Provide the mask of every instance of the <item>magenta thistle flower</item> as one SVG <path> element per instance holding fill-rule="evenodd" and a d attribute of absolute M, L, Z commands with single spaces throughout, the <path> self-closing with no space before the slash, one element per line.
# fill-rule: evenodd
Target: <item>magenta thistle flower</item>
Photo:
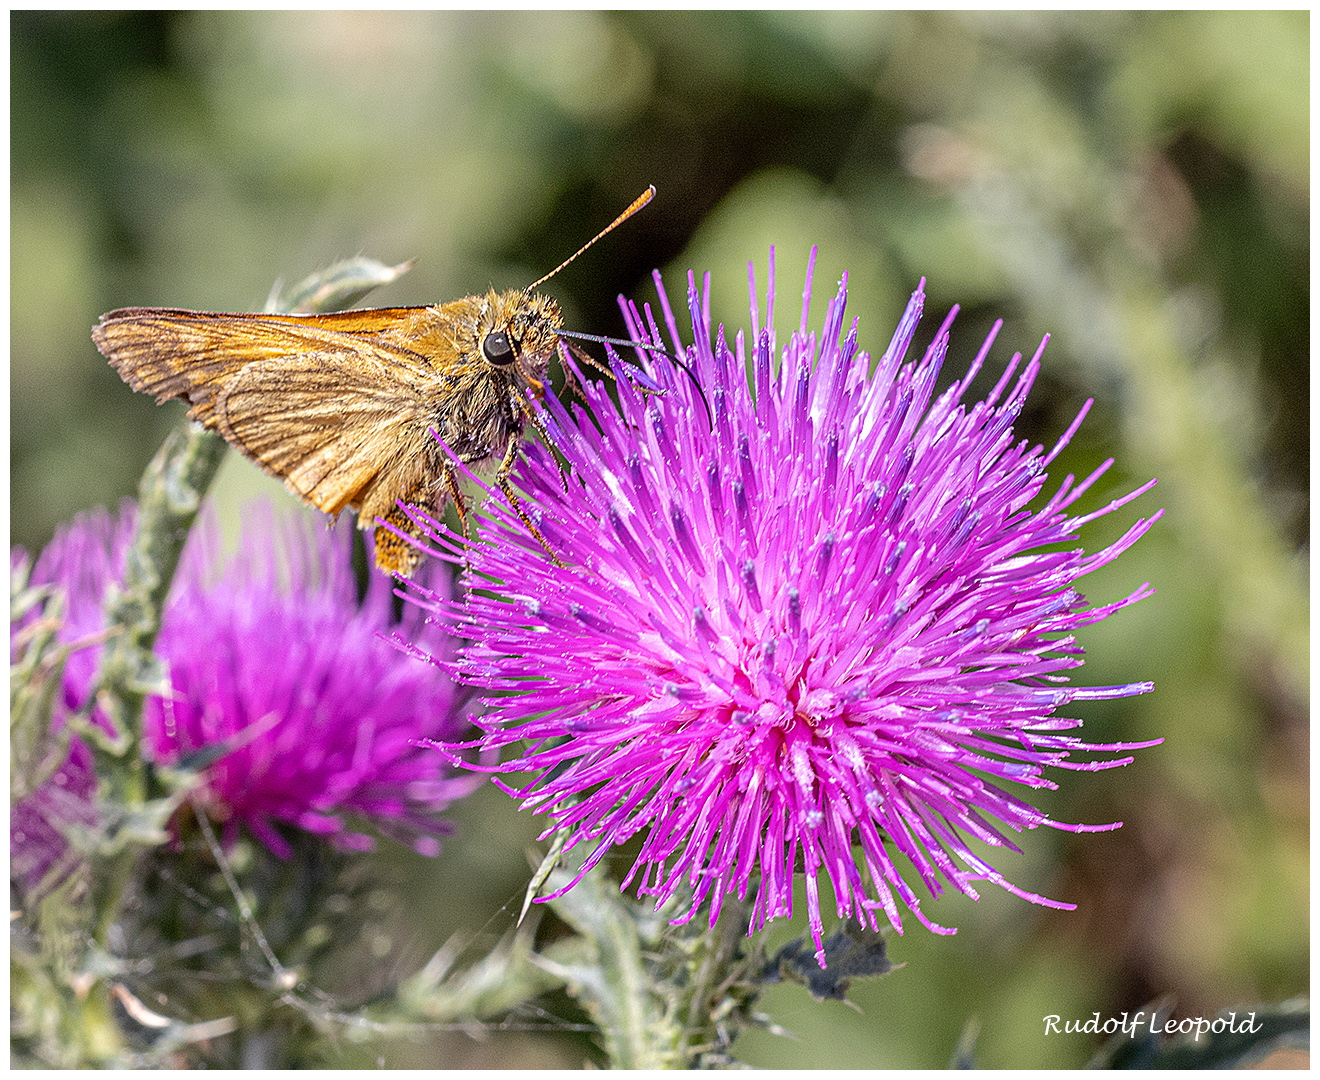
<path fill-rule="evenodd" d="M 118 554 L 113 553 L 113 527 L 108 514 L 92 515 L 57 536 L 32 568 L 28 553 L 20 547 L 11 549 L 11 578 L 26 577 L 30 587 L 58 584 L 65 595 L 60 610 L 59 643 L 70 647 L 52 709 L 56 728 L 81 705 L 95 670 L 102 621 L 99 602 L 115 558 L 122 568 L 122 543 Z M 82 858 L 66 837 L 69 830 L 92 831 L 100 822 L 95 800 L 97 781 L 92 753 L 80 739 L 72 738 L 65 758 L 35 790 L 11 804 L 10 823 L 11 877 L 29 898 L 60 884 L 79 865 Z M 27 646 L 22 641 L 45 612 L 33 609 L 11 626 L 11 664 L 17 663 Z"/>
<path fill-rule="evenodd" d="M 23 894 L 29 897 L 60 884 L 78 864 L 79 857 L 66 838 L 66 830 L 73 828 L 94 829 L 99 821 L 94 802 L 96 779 L 91 753 L 79 740 L 72 740 L 67 757 L 43 784 L 12 806 L 10 816 L 10 846 L 11 878 L 20 884 Z"/>
<path fill-rule="evenodd" d="M 448 641 L 413 610 L 395 622 L 390 581 L 374 572 L 360 602 L 351 565 L 352 529 L 325 530 L 298 519 L 276 522 L 266 513 L 245 527 L 237 556 L 223 560 L 214 520 L 204 520 L 190 538 L 163 616 L 155 650 L 168 667 L 172 695 L 148 698 L 143 717 L 146 750 L 157 763 L 172 764 L 221 756 L 205 765 L 201 801 L 232 837 L 242 823 L 276 853 L 287 857 L 291 848 L 274 826 L 279 822 L 326 836 L 343 848 L 371 847 L 372 838 L 349 827 L 346 818 L 358 817 L 427 854 L 435 853 L 446 825 L 435 816 L 447 803 L 473 786 L 471 776 L 455 777 L 418 740 L 458 737 L 467 726 L 453 681 L 433 665 L 403 651 L 387 635 L 443 655 Z M 135 514 L 128 503 L 116 521 L 103 511 L 81 516 L 58 534 L 33 567 L 32 584 L 51 583 L 68 589 L 68 620 L 60 638 L 84 635 L 100 627 L 104 589 L 121 574 Z M 65 668 L 63 714 L 83 705 L 100 656 L 98 648 L 74 652 Z"/>
<path fill-rule="evenodd" d="M 566 486 L 546 454 L 530 453 L 519 480 L 557 566 L 495 495 L 487 504 L 488 542 L 466 550 L 470 591 L 462 604 L 433 600 L 428 607 L 457 613 L 470 640 L 452 670 L 486 694 L 481 745 L 489 751 L 527 742 L 500 770 L 536 774 L 512 794 L 592 849 L 583 874 L 615 846 L 646 832 L 626 881 L 662 901 L 686 882 L 693 913 L 709 899 L 712 923 L 726 894 L 755 892 L 752 927 L 791 914 L 793 871 L 804 869 L 809 920 L 819 960 L 823 929 L 817 872 L 830 880 L 838 914 L 876 927 L 880 910 L 901 933 L 900 903 L 935 932 L 898 865 L 906 860 L 934 896 L 947 884 L 976 899 L 974 882 L 985 879 L 1035 903 L 1071 908 L 1011 885 L 969 842 L 1015 848 L 1008 834 L 1044 825 L 1074 831 L 1116 828 L 1055 822 L 1011 789 L 1055 787 L 1045 768 L 1095 770 L 1126 764 L 1130 756 L 1077 762 L 1077 753 L 1121 754 L 1152 743 L 1091 745 L 1065 733 L 1081 721 L 1056 715 L 1068 703 L 1148 692 L 1150 683 L 1082 688 L 1061 674 L 1083 663 L 1073 632 L 1151 594 L 1148 584 L 1116 603 L 1089 608 L 1075 583 L 1129 548 L 1160 515 L 1139 521 L 1114 543 L 1088 557 L 1075 543 L 1079 528 L 1147 491 L 1155 481 L 1091 514 L 1068 513 L 1112 462 L 1076 485 L 1071 475 L 1034 511 L 1049 465 L 1081 423 L 1084 409 L 1050 452 L 1013 439 L 1012 425 L 1039 370 L 1040 351 L 1021 370 L 1016 356 L 984 403 L 962 401 L 994 338 L 993 332 L 965 377 L 935 397 L 953 313 L 919 363 L 903 363 L 925 299 L 919 286 L 876 367 L 844 320 L 846 276 L 818 334 L 808 332 L 805 300 L 799 328 L 780 351 L 773 326 L 773 261 L 766 328 L 758 325 L 754 279 L 750 357 L 740 330 L 731 350 L 721 327 L 712 346 L 709 303 L 688 280 L 695 345 L 684 346 L 658 276 L 664 322 L 693 379 L 668 361 L 648 367 L 660 393 L 643 393 L 614 357 L 619 405 L 596 383 L 581 381 L 594 418 L 548 399 L 546 422 L 574 477 Z M 662 345 L 654 318 L 625 307 L 633 340 Z"/>

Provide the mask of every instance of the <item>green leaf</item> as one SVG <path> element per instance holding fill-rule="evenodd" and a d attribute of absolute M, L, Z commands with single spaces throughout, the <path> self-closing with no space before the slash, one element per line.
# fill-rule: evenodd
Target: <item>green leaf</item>
<path fill-rule="evenodd" d="M 805 937 L 797 939 L 780 949 L 763 968 L 762 982 L 773 983 L 788 980 L 804 984 L 816 1000 L 847 1000 L 846 995 L 852 978 L 884 975 L 903 965 L 893 965 L 886 956 L 885 934 L 852 926 L 835 932 L 823 944 L 825 967 L 820 966 Z"/>
<path fill-rule="evenodd" d="M 284 311 L 298 313 L 336 311 L 350 307 L 378 287 L 392 282 L 408 271 L 414 264 L 412 260 L 391 267 L 374 259 L 359 257 L 340 261 L 327 269 L 308 276 L 283 294 L 278 283 L 265 307 L 269 311 Z"/>

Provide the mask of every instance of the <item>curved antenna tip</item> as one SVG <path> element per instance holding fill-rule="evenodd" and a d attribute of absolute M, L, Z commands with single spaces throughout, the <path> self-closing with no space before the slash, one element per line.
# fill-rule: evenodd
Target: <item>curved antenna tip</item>
<path fill-rule="evenodd" d="M 652 200 L 656 193 L 655 185 L 649 185 L 647 189 L 640 195 L 613 221 L 577 251 L 553 270 L 526 287 L 529 292 L 559 272 L 606 235 L 643 208 Z"/>

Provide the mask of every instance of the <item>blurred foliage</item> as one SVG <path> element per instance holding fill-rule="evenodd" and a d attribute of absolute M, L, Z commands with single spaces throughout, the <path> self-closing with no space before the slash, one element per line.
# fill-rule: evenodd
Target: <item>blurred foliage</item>
<path fill-rule="evenodd" d="M 860 1013 L 786 985 L 769 989 L 760 1004 L 799 1039 L 749 1032 L 735 1052 L 755 1064 L 943 1067 L 968 1017 L 980 1019 L 979 1065 L 1080 1066 L 1099 1047 L 1082 1036 L 1043 1036 L 1042 1016 L 1114 1015 L 1170 994 L 1184 1016 L 1303 993 L 1308 975 L 1308 844 L 1309 16 L 1308 12 L 574 12 L 564 13 L 24 12 L 11 13 L 11 539 L 36 551 L 74 511 L 125 496 L 182 408 L 132 394 L 94 351 L 88 330 L 102 310 L 132 304 L 255 311 L 275 277 L 293 280 L 348 254 L 418 264 L 376 302 L 423 303 L 534 281 L 654 182 L 654 205 L 548 283 L 573 329 L 619 334 L 618 292 L 650 300 L 649 270 L 662 266 L 678 301 L 687 269 L 712 272 L 715 309 L 728 325 L 747 325 L 746 264 L 777 248 L 780 325 L 795 323 L 808 247 L 820 245 L 813 319 L 845 268 L 864 345 L 879 353 L 918 277 L 929 277 L 927 341 L 944 310 L 961 302 L 946 380 L 971 359 L 994 318 L 1006 320 L 983 380 L 993 380 L 1010 354 L 1054 335 L 1020 431 L 1051 444 L 1088 396 L 1098 404 L 1055 470 L 1085 472 L 1112 454 L 1119 462 L 1087 504 L 1095 508 L 1153 474 L 1162 481 L 1135 509 L 1170 513 L 1135 550 L 1094 576 L 1091 598 L 1108 602 L 1149 578 L 1158 595 L 1086 634 L 1088 683 L 1156 680 L 1152 696 L 1084 707 L 1088 739 L 1166 737 L 1121 773 L 1066 775 L 1044 807 L 1062 820 L 1125 821 L 1115 834 L 1033 837 L 999 868 L 1023 886 L 1079 903 L 1076 913 L 1044 912 L 1006 895 L 939 900 L 931 916 L 961 930 L 952 940 L 912 930 L 888 946 L 901 971 L 849 991 Z M 533 827 L 489 790 L 455 812 L 462 829 L 437 861 L 381 854 L 417 897 L 393 937 L 417 966 L 457 929 L 500 937 L 516 915 Z M 581 1036 L 565 1031 L 395 1042 L 380 1051 L 384 1064 L 577 1065 L 589 1054 Z M 231 454 L 218 486 L 223 507 L 270 483 Z M 1095 524 L 1087 548 L 1113 537 L 1130 515 Z"/>

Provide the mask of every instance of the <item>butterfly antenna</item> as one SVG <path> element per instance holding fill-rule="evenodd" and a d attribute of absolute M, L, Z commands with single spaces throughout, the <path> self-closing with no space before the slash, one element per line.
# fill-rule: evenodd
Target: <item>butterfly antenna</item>
<path fill-rule="evenodd" d="M 713 432 L 713 413 L 702 386 L 694 373 L 687 363 L 675 356 L 668 356 L 668 358 L 686 373 L 697 391 L 707 416 L 709 430 Z"/>
<path fill-rule="evenodd" d="M 651 185 L 611 223 L 571 256 L 554 269 L 527 287 L 528 292 L 540 285 L 572 262 L 603 237 L 647 205 L 655 195 L 655 186 Z"/>
<path fill-rule="evenodd" d="M 707 416 L 709 428 L 713 431 L 713 414 L 703 388 L 690 366 L 677 356 L 668 353 L 659 347 L 642 342 L 561 330 L 555 330 L 556 334 L 562 338 L 569 337 L 639 349 L 663 356 L 682 370 L 688 377 L 698 392 Z M 605 370 L 599 363 L 587 357 L 585 353 L 570 342 L 564 342 L 577 358 L 586 358 L 590 364 L 600 370 Z"/>

